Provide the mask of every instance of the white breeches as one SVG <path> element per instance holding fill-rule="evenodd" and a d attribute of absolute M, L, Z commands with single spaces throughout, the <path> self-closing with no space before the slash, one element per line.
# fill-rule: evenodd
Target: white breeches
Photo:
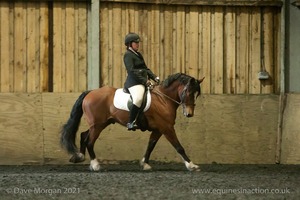
<path fill-rule="evenodd" d="M 129 88 L 128 89 L 132 97 L 133 103 L 135 105 L 138 107 L 141 107 L 143 99 L 143 98 L 145 91 L 145 86 L 140 84 L 141 85 L 136 85 Z"/>

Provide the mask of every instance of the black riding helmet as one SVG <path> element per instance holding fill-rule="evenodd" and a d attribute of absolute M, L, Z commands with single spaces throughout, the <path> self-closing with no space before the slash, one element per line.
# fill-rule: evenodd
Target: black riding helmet
<path fill-rule="evenodd" d="M 140 38 L 138 34 L 134 33 L 128 33 L 125 37 L 125 45 L 128 46 L 129 46 L 131 42 L 137 42 L 137 44 L 140 40 Z"/>

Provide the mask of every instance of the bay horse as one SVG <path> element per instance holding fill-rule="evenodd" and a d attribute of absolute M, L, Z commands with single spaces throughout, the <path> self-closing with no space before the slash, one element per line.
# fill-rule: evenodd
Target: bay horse
<path fill-rule="evenodd" d="M 184 116 L 191 117 L 194 115 L 194 111 L 196 98 L 200 95 L 201 91 L 200 84 L 204 78 L 198 80 L 188 75 L 181 73 L 177 73 L 170 76 L 165 80 L 151 90 L 151 104 L 148 110 L 141 115 L 142 117 L 138 124 L 143 131 L 147 130 L 151 132 L 146 151 L 140 163 L 144 170 L 150 170 L 149 160 L 150 155 L 161 136 L 164 135 L 180 155 L 184 162 L 187 169 L 191 171 L 198 171 L 200 167 L 192 162 L 186 154 L 184 149 L 178 139 L 174 128 L 177 108 L 181 105 L 183 109 Z M 102 130 L 111 124 L 118 123 L 126 127 L 129 117 L 128 111 L 117 109 L 113 104 L 114 95 L 117 89 L 109 86 L 104 86 L 97 89 L 83 92 L 76 101 L 71 111 L 69 119 L 63 126 L 61 130 L 61 136 L 60 141 L 62 146 L 71 155 L 70 162 L 76 163 L 85 161 L 85 153 L 87 148 L 90 158 L 90 170 L 95 171 L 100 171 L 100 164 L 96 157 L 94 150 L 94 145 Z M 78 130 L 83 112 L 85 115 L 90 128 L 86 131 L 81 133 L 80 148 L 79 152 L 75 143 L 76 133 Z"/>

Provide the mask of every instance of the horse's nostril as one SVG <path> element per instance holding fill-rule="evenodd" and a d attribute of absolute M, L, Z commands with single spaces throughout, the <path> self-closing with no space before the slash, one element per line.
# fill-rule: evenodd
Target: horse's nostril
<path fill-rule="evenodd" d="M 194 115 L 191 114 L 187 114 L 187 117 L 192 117 Z"/>

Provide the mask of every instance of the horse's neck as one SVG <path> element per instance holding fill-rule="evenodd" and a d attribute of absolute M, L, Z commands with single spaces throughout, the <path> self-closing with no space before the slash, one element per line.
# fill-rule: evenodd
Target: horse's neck
<path fill-rule="evenodd" d="M 162 88 L 161 91 L 166 95 L 176 101 L 180 102 L 179 91 L 180 87 L 181 87 L 179 83 L 175 83 L 171 84 L 169 87 L 165 88 Z"/>

